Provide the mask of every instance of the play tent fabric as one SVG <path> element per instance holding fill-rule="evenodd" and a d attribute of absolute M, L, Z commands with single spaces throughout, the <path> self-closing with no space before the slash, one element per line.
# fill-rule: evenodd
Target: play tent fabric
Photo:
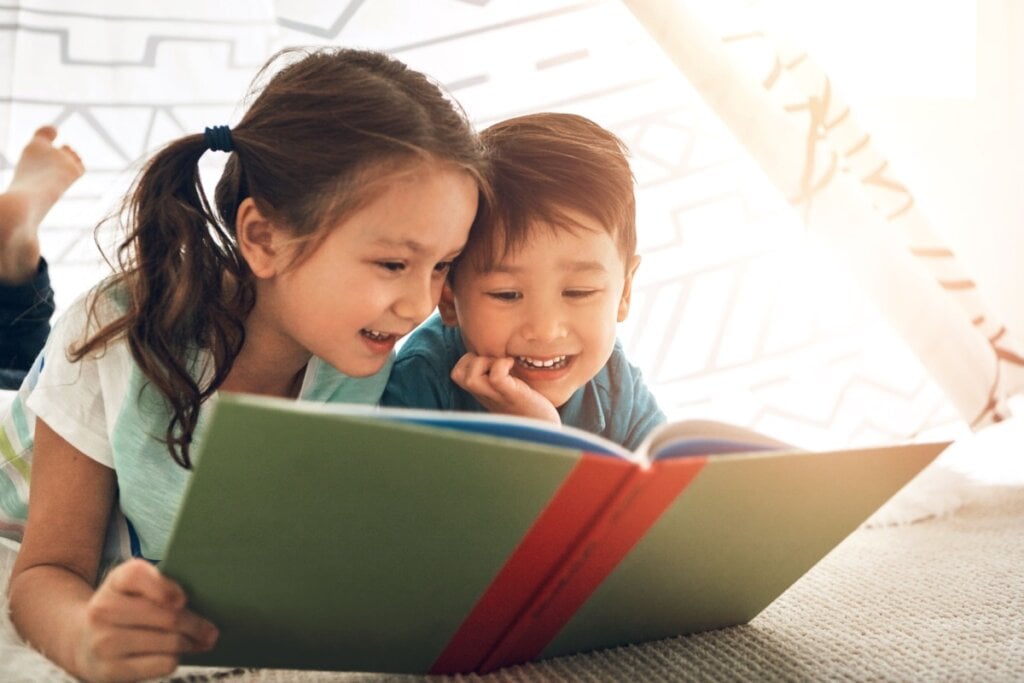
<path fill-rule="evenodd" d="M 25 138 L 41 122 L 54 122 L 81 153 L 89 172 L 49 216 L 42 233 L 43 250 L 50 260 L 61 307 L 107 272 L 94 242 L 93 227 L 112 211 L 143 156 L 176 136 L 238 119 L 240 99 L 258 66 L 281 45 L 326 44 L 385 49 L 442 82 L 480 128 L 511 115 L 540 110 L 572 111 L 591 117 L 619 134 L 631 148 L 638 194 L 641 264 L 631 317 L 620 329 L 625 346 L 671 417 L 720 417 L 811 447 L 887 440 L 975 428 L 1006 415 L 1005 400 L 1022 387 L 1020 350 L 947 245 L 937 239 L 907 189 L 809 56 L 759 24 L 772 2 L 709 3 L 655 0 L 491 0 L 353 0 L 341 3 L 229 2 L 73 3 L 68 0 L 41 0 L 0 5 L 0 170 L 7 175 Z M 212 180 L 224 159 L 206 155 L 203 175 Z M 104 228 L 95 238 L 109 249 L 113 232 Z"/>

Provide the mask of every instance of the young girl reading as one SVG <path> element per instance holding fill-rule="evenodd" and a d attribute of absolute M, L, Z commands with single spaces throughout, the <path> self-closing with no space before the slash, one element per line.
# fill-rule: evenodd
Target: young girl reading
<path fill-rule="evenodd" d="M 378 402 L 386 381 L 395 342 L 428 316 L 437 303 L 448 268 L 467 240 L 481 185 L 482 150 L 464 116 L 424 76 L 383 55 L 356 50 L 323 50 L 301 55 L 269 78 L 235 128 L 220 126 L 172 142 L 147 162 L 124 206 L 127 236 L 118 249 L 118 272 L 71 307 L 59 321 L 21 389 L 9 422 L 13 456 L 4 467 L 10 491 L 26 486 L 31 463 L 31 498 L 22 543 L 8 590 L 12 621 L 25 639 L 77 677 L 92 680 L 131 680 L 171 673 L 182 654 L 210 648 L 217 638 L 216 626 L 185 608 L 186 595 L 150 562 L 160 559 L 188 476 L 208 401 L 223 390 L 325 401 Z M 196 164 L 207 149 L 231 153 L 215 193 L 216 211 L 203 192 Z M 129 552 L 136 557 L 102 573 L 106 563 Z"/>

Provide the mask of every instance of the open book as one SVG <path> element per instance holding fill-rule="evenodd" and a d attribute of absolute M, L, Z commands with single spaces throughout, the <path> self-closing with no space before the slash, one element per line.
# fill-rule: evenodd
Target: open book
<path fill-rule="evenodd" d="M 507 416 L 318 405 L 262 398 L 222 396 L 215 405 L 161 570 L 184 586 L 193 608 L 213 621 L 222 632 L 217 648 L 188 662 L 217 665 L 429 673 L 484 671 L 533 659 L 679 635 L 748 622 L 825 555 L 936 456 L 947 444 L 915 444 L 819 453 L 802 452 L 751 431 L 712 422 L 665 424 L 637 454 L 582 431 Z"/>

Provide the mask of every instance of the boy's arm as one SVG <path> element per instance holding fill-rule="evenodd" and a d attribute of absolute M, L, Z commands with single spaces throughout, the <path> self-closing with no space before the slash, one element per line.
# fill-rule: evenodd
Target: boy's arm
<path fill-rule="evenodd" d="M 451 380 L 471 394 L 490 412 L 530 417 L 560 424 L 561 418 L 555 407 L 549 400 L 526 383 L 510 374 L 515 359 L 506 357 L 497 359 L 466 353 L 456 364 L 451 373 Z"/>

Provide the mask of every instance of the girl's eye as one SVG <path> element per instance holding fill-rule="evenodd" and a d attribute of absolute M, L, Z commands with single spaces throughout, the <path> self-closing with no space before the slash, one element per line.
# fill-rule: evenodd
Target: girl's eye
<path fill-rule="evenodd" d="M 591 296 L 597 293 L 597 290 L 590 290 L 572 289 L 563 291 L 563 295 L 568 298 L 579 299 L 583 299 Z"/>
<path fill-rule="evenodd" d="M 453 261 L 445 261 L 437 263 L 434 267 L 434 273 L 440 274 L 447 273 L 451 268 L 453 264 Z"/>
<path fill-rule="evenodd" d="M 515 291 L 498 291 L 494 292 L 489 292 L 487 296 L 500 301 L 514 301 L 522 298 L 522 293 Z"/>
<path fill-rule="evenodd" d="M 405 265 L 403 262 L 395 261 L 378 261 L 377 265 L 385 270 L 396 273 L 401 272 L 405 269 Z"/>

